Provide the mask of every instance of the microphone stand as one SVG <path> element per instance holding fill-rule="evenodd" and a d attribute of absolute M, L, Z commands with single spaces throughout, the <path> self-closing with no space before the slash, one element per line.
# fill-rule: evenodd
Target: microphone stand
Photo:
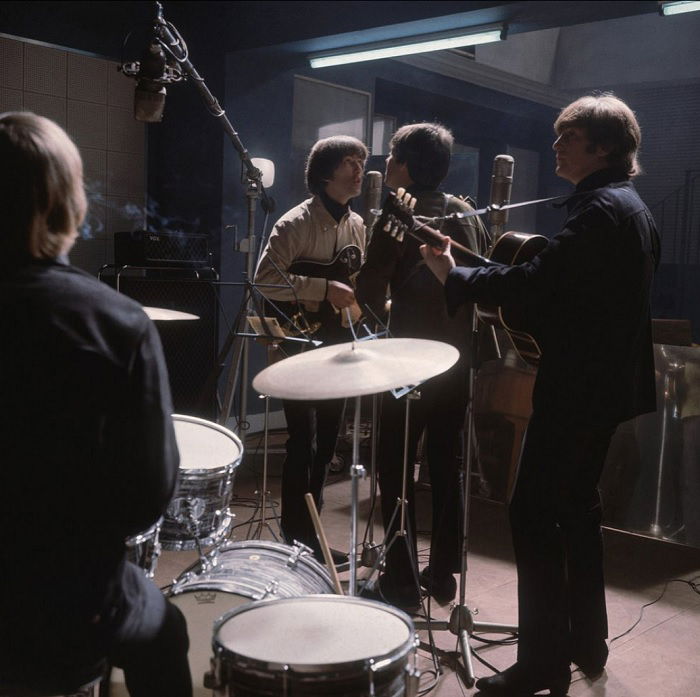
<path fill-rule="evenodd" d="M 264 211 L 268 214 L 274 210 L 274 202 L 267 194 L 262 183 L 262 173 L 253 163 L 239 136 L 214 95 L 210 91 L 190 60 L 186 44 L 175 27 L 164 19 L 162 3 L 156 1 L 156 17 L 154 23 L 154 34 L 164 51 L 177 62 L 184 78 L 189 77 L 203 99 L 211 115 L 218 119 L 238 154 L 244 168 L 248 186 L 246 194 L 247 200 L 247 238 L 241 242 L 239 249 L 247 255 L 245 277 L 249 284 L 253 276 L 256 244 L 255 231 L 255 214 L 259 200 Z M 225 394 L 218 423 L 225 424 L 229 418 L 239 371 L 241 375 L 241 389 L 239 423 L 239 432 L 245 430 L 248 404 L 248 386 L 249 344 L 242 335 L 248 316 L 253 312 L 249 293 L 244 312 L 240 313 L 233 350 L 233 357 L 226 385 Z"/>

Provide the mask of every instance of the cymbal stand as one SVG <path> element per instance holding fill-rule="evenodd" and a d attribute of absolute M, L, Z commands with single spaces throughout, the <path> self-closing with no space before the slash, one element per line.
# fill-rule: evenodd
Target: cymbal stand
<path fill-rule="evenodd" d="M 461 543 L 461 562 L 459 592 L 459 602 L 452 610 L 449 621 L 418 620 L 414 622 L 415 628 L 439 631 L 448 630 L 458 637 L 461 656 L 466 675 L 466 687 L 472 687 L 476 680 L 472 660 L 472 652 L 469 640 L 472 634 L 479 632 L 513 634 L 517 633 L 517 625 L 482 622 L 474 622 L 474 612 L 466 605 L 466 586 L 469 516 L 469 501 L 473 456 L 475 448 L 474 398 L 476 371 L 476 348 L 478 344 L 478 319 L 475 307 L 472 314 L 472 360 L 469 372 L 468 385 L 468 397 L 466 421 L 466 450 L 463 461 L 462 518 Z"/>
<path fill-rule="evenodd" d="M 372 395 L 372 406 L 371 439 L 370 446 L 371 450 L 370 479 L 370 509 L 366 527 L 361 556 L 361 562 L 362 566 L 372 568 L 377 561 L 378 555 L 378 546 L 374 540 L 374 520 L 377 495 L 376 464 L 377 433 L 378 415 L 378 395 Z"/>
<path fill-rule="evenodd" d="M 268 474 L 268 447 L 269 425 L 269 395 L 260 395 L 260 398 L 265 400 L 264 418 L 263 457 L 263 468 L 262 485 L 261 489 L 255 492 L 257 497 L 256 504 L 248 532 L 248 539 L 261 539 L 263 531 L 266 527 L 275 541 L 279 541 L 279 538 L 265 518 L 268 505 L 266 496 L 270 493 L 267 488 Z M 259 509 L 261 516 L 255 531 L 251 533 L 254 518 Z"/>
<path fill-rule="evenodd" d="M 361 396 L 356 396 L 355 401 L 354 426 L 353 431 L 351 477 L 351 535 L 349 555 L 350 567 L 349 596 L 357 596 L 357 558 L 356 554 L 358 531 L 359 503 L 359 479 L 366 477 L 366 471 L 359 459 L 359 442 L 361 407 Z"/>

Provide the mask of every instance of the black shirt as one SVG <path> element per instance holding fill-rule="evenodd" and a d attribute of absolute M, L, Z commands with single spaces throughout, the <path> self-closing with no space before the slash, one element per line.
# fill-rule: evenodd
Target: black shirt
<path fill-rule="evenodd" d="M 157 332 L 138 304 L 61 260 L 32 260 L 2 274 L 0 281 L 0 450 L 3 459 L 0 468 L 0 559 L 4 586 L 0 598 L 0 651 L 4 660 L 32 650 L 28 644 L 35 635 L 40 648 L 43 636 L 49 652 L 66 651 L 78 652 L 95 615 L 119 614 L 123 621 L 143 602 L 136 587 L 123 588 L 125 538 L 148 528 L 164 511 L 176 482 L 179 461 L 171 415 L 172 409 L 165 365 Z"/>
<path fill-rule="evenodd" d="M 466 300 L 503 305 L 526 299 L 531 331 L 539 341 L 542 354 L 533 396 L 535 410 L 546 410 L 562 420 L 609 426 L 656 408 L 649 302 L 651 281 L 658 261 L 659 238 L 652 216 L 625 175 L 613 169 L 596 171 L 581 182 L 567 204 L 568 214 L 562 230 L 532 262 L 510 267 L 497 265 L 488 268 L 456 269 L 449 274 L 445 289 L 451 311 Z"/>

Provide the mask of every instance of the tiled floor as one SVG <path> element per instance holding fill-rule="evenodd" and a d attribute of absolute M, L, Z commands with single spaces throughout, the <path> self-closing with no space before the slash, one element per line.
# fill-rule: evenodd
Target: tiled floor
<path fill-rule="evenodd" d="M 660 601 L 645 609 L 641 622 L 630 632 L 612 644 L 607 670 L 598 680 L 591 682 L 576 671 L 569 693 L 571 697 L 693 697 L 700 695 L 700 597 L 687 584 L 671 583 Z M 700 576 L 700 551 L 612 531 L 606 531 L 609 624 L 612 637 L 622 634 L 638 619 L 642 605 L 656 599 L 661 593 L 667 580 L 677 578 L 692 579 Z M 515 623 L 517 618 L 516 579 L 504 506 L 473 499 L 471 511 L 466 600 L 477 622 Z M 322 520 L 332 548 L 348 550 L 350 541 L 350 481 L 347 475 L 331 475 L 326 490 Z M 459 676 L 464 672 L 457 654 L 457 637 L 448 631 L 436 631 L 434 637 L 443 670 L 431 694 L 440 697 L 453 697 L 476 692 L 466 686 Z M 232 539 L 245 540 L 251 537 L 251 527 L 243 524 L 254 512 L 249 499 L 258 487 L 258 466 L 248 452 L 235 484 L 237 524 Z M 160 559 L 156 579 L 161 585 L 166 585 L 197 558 L 194 552 L 164 552 Z M 473 639 L 470 644 L 491 664 L 501 670 L 515 659 L 516 646 L 486 646 Z M 430 653 L 420 649 L 418 661 L 423 673 L 420 688 L 427 688 L 435 681 Z M 280 456 L 273 453 L 270 458 L 269 488 L 272 502 L 278 501 Z M 361 539 L 364 534 L 369 505 L 369 481 L 360 483 Z M 429 492 L 418 493 L 420 529 L 422 521 L 428 521 Z M 442 620 L 449 616 L 451 608 L 432 605 L 432 616 Z M 474 659 L 474 671 L 477 677 L 490 674 L 490 670 Z M 375 540 L 381 540 L 381 526 L 375 525 Z M 419 548 L 425 548 L 427 538 L 419 536 Z M 427 632 L 420 632 L 421 642 L 427 642 Z M 374 628 L 362 627 L 369 637 Z M 272 539 L 266 527 L 263 538 Z M 277 527 L 273 517 L 271 527 L 276 532 Z"/>

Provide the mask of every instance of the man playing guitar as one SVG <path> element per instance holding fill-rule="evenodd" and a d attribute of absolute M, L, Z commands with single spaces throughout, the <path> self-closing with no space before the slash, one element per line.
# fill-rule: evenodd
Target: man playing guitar
<path fill-rule="evenodd" d="M 274 304 L 297 305 L 303 313 L 318 313 L 325 307 L 333 306 L 322 317 L 339 313 L 336 326 L 322 326 L 317 335 L 326 345 L 351 340 L 351 334 L 340 325 L 341 313 L 355 305 L 354 291 L 348 283 L 329 276 L 323 268 L 351 244 L 358 258 L 365 248 L 365 230 L 362 218 L 348 207 L 350 200 L 360 194 L 368 151 L 362 141 L 346 136 L 333 136 L 317 141 L 309 153 L 306 166 L 306 185 L 313 196 L 285 213 L 275 224 L 255 274 L 255 283 L 281 285 L 286 287 L 265 289 L 265 294 Z M 322 491 L 328 467 L 334 453 L 344 400 L 329 400 L 313 402 L 284 400 L 283 405 L 288 429 L 287 452 L 282 475 L 281 528 L 287 544 L 297 540 L 311 547 L 318 558 L 322 560 L 320 548 L 304 499 L 305 492 L 311 492 L 320 511 L 322 501 Z M 301 273 L 295 264 L 304 261 Z M 313 271 L 314 263 L 318 262 L 318 271 Z"/>
<path fill-rule="evenodd" d="M 467 308 L 456 318 L 449 318 L 442 289 L 421 258 L 418 241 L 408 236 L 401 242 L 384 230 L 381 221 L 374 228 L 365 263 L 357 278 L 357 293 L 361 308 L 370 307 L 365 317 L 383 317 L 388 291 L 392 302 L 390 332 L 394 337 L 411 337 L 444 341 L 460 349 L 461 358 L 453 368 L 420 386 L 421 398 L 411 405 L 407 462 L 412 466 L 421 434 L 426 430 L 426 450 L 430 473 L 433 504 L 433 518 L 430 563 L 420 576 L 420 582 L 438 602 L 449 602 L 457 593 L 454 573 L 459 571 L 459 464 L 461 456 L 461 437 L 467 402 L 467 376 L 471 358 Z M 436 216 L 472 210 L 467 202 L 436 190 L 449 170 L 453 137 L 449 130 L 436 123 L 421 123 L 403 126 L 392 136 L 384 183 L 391 189 L 404 188 L 417 199 L 416 215 Z M 378 475 L 385 529 L 390 538 L 397 527 L 399 516 L 392 517 L 402 489 L 403 448 L 397 445 L 404 430 L 405 405 L 387 394 L 382 401 L 379 444 Z M 386 557 L 386 571 L 379 581 L 381 597 L 407 610 L 418 609 L 420 598 L 416 561 L 413 479 L 409 470 L 407 497 L 409 505 L 407 545 L 398 538 L 391 544 Z M 477 253 L 486 250 L 486 232 L 477 217 L 448 221 L 443 231 Z"/>
<path fill-rule="evenodd" d="M 602 673 L 608 656 L 600 502 L 597 486 L 613 431 L 619 423 L 656 408 L 649 302 L 651 281 L 659 256 L 659 238 L 652 217 L 630 181 L 639 171 L 636 154 L 642 137 L 635 116 L 626 104 L 611 95 L 583 97 L 564 108 L 555 123 L 556 173 L 577 187 L 566 203 L 567 215 L 563 228 L 531 262 L 510 266 L 456 268 L 449 252 L 426 247 L 421 250 L 429 266 L 445 285 L 446 298 L 451 312 L 463 302 L 488 302 L 503 306 L 525 299 L 532 303 L 534 326 L 542 352 L 533 395 L 533 410 L 524 443 L 509 512 L 518 574 L 519 626 L 518 661 L 502 673 L 477 681 L 476 687 L 484 693 L 509 697 L 530 695 L 547 688 L 554 697 L 564 697 L 571 682 L 570 663 L 574 663 L 590 678 Z"/>

